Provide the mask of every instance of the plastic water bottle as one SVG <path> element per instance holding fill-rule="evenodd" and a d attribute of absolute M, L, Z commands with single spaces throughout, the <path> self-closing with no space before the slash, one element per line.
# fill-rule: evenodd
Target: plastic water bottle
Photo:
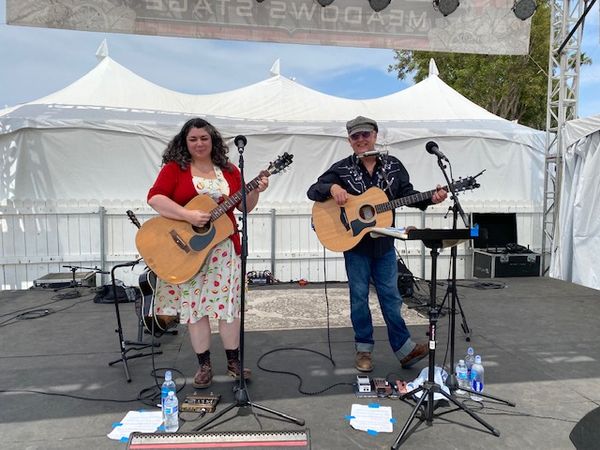
<path fill-rule="evenodd" d="M 179 429 L 178 406 L 178 399 L 174 391 L 169 391 L 167 398 L 165 399 L 163 412 L 164 418 L 164 427 L 166 432 L 175 432 Z"/>
<path fill-rule="evenodd" d="M 476 394 L 483 392 L 484 388 L 484 368 L 481 362 L 481 358 L 479 354 L 475 358 L 475 362 L 471 369 L 471 390 L 475 393 L 471 394 L 471 399 L 475 401 L 482 401 L 482 397 Z"/>
<path fill-rule="evenodd" d="M 163 421 L 165 421 L 165 400 L 166 400 L 170 391 L 176 393 L 176 385 L 172 378 L 172 372 L 168 369 L 165 373 L 165 379 L 162 385 L 161 390 L 161 406 L 163 413 Z"/>
<path fill-rule="evenodd" d="M 474 351 L 473 347 L 468 347 L 467 351 L 467 355 L 465 356 L 464 361 L 467 367 L 468 377 L 468 379 L 470 379 L 471 369 L 474 362 L 475 357 L 474 356 Z"/>
<path fill-rule="evenodd" d="M 470 383 L 469 383 L 467 367 L 464 360 L 461 359 L 456 366 L 456 375 L 458 383 L 458 388 L 455 392 L 460 395 L 466 393 L 461 389 L 470 388 Z"/>

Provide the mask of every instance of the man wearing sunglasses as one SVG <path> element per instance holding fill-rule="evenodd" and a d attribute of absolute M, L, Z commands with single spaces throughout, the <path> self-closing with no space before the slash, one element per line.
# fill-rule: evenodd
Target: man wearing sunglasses
<path fill-rule="evenodd" d="M 409 368 L 429 354 L 426 343 L 415 343 L 411 337 L 401 313 L 402 300 L 397 287 L 397 262 L 393 237 L 373 238 L 367 233 L 354 248 L 344 252 L 344 256 L 350 294 L 351 320 L 355 335 L 355 347 L 356 351 L 355 368 L 362 372 L 371 372 L 373 368 L 372 355 L 374 346 L 372 318 L 369 306 L 369 281 L 373 280 L 381 308 L 387 327 L 389 341 L 393 351 L 403 368 Z M 349 195 L 359 195 L 374 186 L 383 190 L 391 200 L 418 193 L 413 187 L 406 169 L 396 157 L 376 152 L 375 147 L 379 127 L 375 120 L 361 116 L 347 122 L 348 141 L 353 150 L 353 154 L 333 164 L 307 191 L 309 199 L 320 202 L 333 198 L 338 205 L 345 205 Z M 432 198 L 413 205 L 423 210 L 432 204 L 439 203 L 446 199 L 448 193 L 439 187 Z"/>

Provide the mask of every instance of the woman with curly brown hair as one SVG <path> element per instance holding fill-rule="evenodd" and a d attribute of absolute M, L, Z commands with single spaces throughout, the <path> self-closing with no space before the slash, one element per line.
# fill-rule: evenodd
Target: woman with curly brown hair
<path fill-rule="evenodd" d="M 187 324 L 192 346 L 197 356 L 200 366 L 194 378 L 193 387 L 205 388 L 211 385 L 213 376 L 210 355 L 211 332 L 209 318 L 217 319 L 220 336 L 226 352 L 228 374 L 239 379 L 240 375 L 249 378 L 251 370 L 241 367 L 239 356 L 240 309 L 241 290 L 245 286 L 241 277 L 240 240 L 233 211 L 226 213 L 234 225 L 234 233 L 212 249 L 198 273 L 187 282 L 175 285 L 159 279 L 156 286 L 154 314 L 180 315 L 180 323 Z M 202 227 L 211 220 L 210 211 L 192 210 L 183 207 L 198 194 L 210 195 L 218 204 L 226 196 L 230 196 L 242 189 L 240 171 L 227 157 L 228 149 L 217 129 L 208 122 L 200 118 L 194 118 L 185 123 L 179 133 L 171 140 L 162 156 L 163 167 L 148 194 L 148 204 L 165 218 L 185 221 L 194 226 Z M 261 177 L 258 188 L 248 193 L 246 205 L 249 212 L 256 206 L 260 193 L 268 187 L 268 178 Z"/>

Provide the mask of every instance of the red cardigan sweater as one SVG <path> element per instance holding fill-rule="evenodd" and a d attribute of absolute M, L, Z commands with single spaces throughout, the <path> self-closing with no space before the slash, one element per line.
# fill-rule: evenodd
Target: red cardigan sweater
<path fill-rule="evenodd" d="M 172 161 L 162 167 L 154 184 L 150 189 L 147 196 L 147 200 L 158 194 L 164 195 L 171 199 L 180 205 L 184 206 L 198 194 L 192 182 L 191 165 L 183 171 L 176 162 Z M 231 196 L 236 193 L 241 189 L 241 176 L 238 168 L 229 162 L 229 170 L 225 169 L 221 170 L 229 186 Z M 233 208 L 226 213 L 234 225 L 234 232 L 230 237 L 233 243 L 236 254 L 241 254 L 241 246 L 239 233 L 233 210 Z"/>

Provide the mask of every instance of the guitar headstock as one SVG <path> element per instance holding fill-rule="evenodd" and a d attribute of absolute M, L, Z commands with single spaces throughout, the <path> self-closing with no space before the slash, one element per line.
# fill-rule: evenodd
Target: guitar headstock
<path fill-rule="evenodd" d="M 291 164 L 293 159 L 293 155 L 286 152 L 284 154 L 279 156 L 276 160 L 270 163 L 267 169 L 268 174 L 275 174 L 281 172 Z"/>
<path fill-rule="evenodd" d="M 141 225 L 136 216 L 134 212 L 130 210 L 127 210 L 126 213 L 131 222 L 138 228 L 141 228 Z"/>
<path fill-rule="evenodd" d="M 464 178 L 460 178 L 452 185 L 455 191 L 458 192 L 476 189 L 480 187 L 480 184 L 475 179 L 483 173 L 482 172 L 475 176 L 471 176 Z"/>

